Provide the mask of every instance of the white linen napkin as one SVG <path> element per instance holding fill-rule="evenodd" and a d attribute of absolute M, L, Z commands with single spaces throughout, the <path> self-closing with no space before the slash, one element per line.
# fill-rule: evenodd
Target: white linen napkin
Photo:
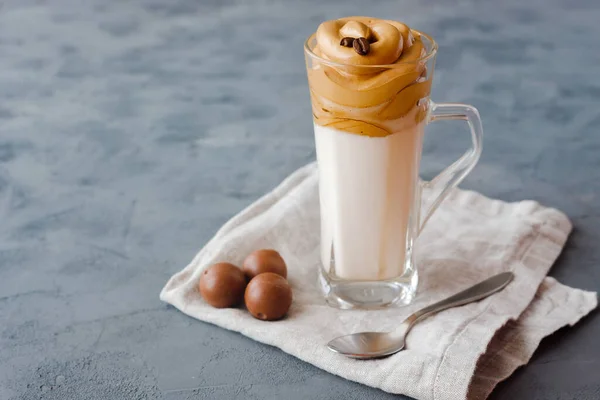
<path fill-rule="evenodd" d="M 174 275 L 162 290 L 160 298 L 190 316 L 243 334 L 253 339 L 279 348 L 330 373 L 393 393 L 399 393 L 419 399 L 485 399 L 500 381 L 510 376 L 517 367 L 526 364 L 542 339 L 565 325 L 572 325 L 597 306 L 596 294 L 564 286 L 546 275 L 564 245 L 572 226 L 563 213 L 531 201 L 508 203 L 487 198 L 474 192 L 454 190 L 431 219 L 418 240 L 416 257 L 420 278 L 417 298 L 411 305 L 378 311 L 344 311 L 327 306 L 317 289 L 317 269 L 320 265 L 318 179 L 315 163 L 295 172 L 276 188 L 227 222 L 186 268 Z M 293 289 L 294 301 L 286 319 L 274 322 L 256 320 L 244 309 L 215 309 L 205 303 L 196 288 L 202 270 L 214 262 L 227 261 L 239 265 L 250 252 L 261 248 L 273 248 L 280 252 L 288 264 L 288 278 Z M 502 291 L 482 301 L 442 312 L 416 325 L 407 337 L 406 350 L 384 359 L 365 361 L 353 360 L 329 351 L 324 345 L 336 336 L 361 331 L 391 331 L 410 313 L 502 271 L 513 271 L 515 280 Z M 430 194 L 425 190 L 423 195 L 425 202 Z"/>

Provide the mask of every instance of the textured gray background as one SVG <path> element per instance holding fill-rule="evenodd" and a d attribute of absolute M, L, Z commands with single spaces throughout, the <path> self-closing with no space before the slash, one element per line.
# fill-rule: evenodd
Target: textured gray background
<path fill-rule="evenodd" d="M 302 53 L 302 40 L 323 20 L 359 13 L 403 20 L 434 35 L 440 43 L 434 99 L 474 103 L 481 111 L 486 132 L 484 156 L 463 186 L 506 200 L 534 199 L 567 212 L 576 226 L 567 248 L 551 274 L 564 283 L 593 291 L 600 287 L 600 108 L 600 14 L 596 0 L 484 1 L 471 0 L 301 1 L 136 0 L 40 1 L 0 1 L 0 399 L 361 399 L 390 399 L 394 396 L 331 376 L 276 349 L 189 318 L 157 300 L 159 291 L 169 276 L 184 266 L 222 223 L 298 167 L 314 159 L 309 103 Z M 531 363 L 498 388 L 493 399 L 600 399 L 600 320 L 596 311 L 574 329 L 565 329 L 544 341 Z M 458 155 L 466 145 L 463 127 L 446 124 L 430 129 L 422 173 L 428 178 Z"/>

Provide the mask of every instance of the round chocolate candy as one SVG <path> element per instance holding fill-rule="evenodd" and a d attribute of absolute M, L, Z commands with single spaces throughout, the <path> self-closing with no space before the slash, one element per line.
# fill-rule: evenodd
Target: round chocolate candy
<path fill-rule="evenodd" d="M 271 272 L 266 272 L 256 276 L 249 282 L 245 292 L 244 298 L 247 309 L 255 318 L 268 321 L 276 320 L 282 318 L 287 312 L 292 302 L 292 290 L 286 279 L 279 275 Z"/>
<path fill-rule="evenodd" d="M 217 263 L 203 271 L 199 283 L 199 291 L 206 302 L 216 308 L 224 308 L 236 306 L 242 302 L 246 285 L 246 279 L 243 272 L 239 268 L 232 264 L 228 263 Z"/>
<path fill-rule="evenodd" d="M 281 276 L 287 279 L 287 269 L 285 261 L 277 251 L 270 249 L 256 250 L 245 258 L 242 268 L 248 280 L 249 280 L 262 273 L 271 272 Z"/>

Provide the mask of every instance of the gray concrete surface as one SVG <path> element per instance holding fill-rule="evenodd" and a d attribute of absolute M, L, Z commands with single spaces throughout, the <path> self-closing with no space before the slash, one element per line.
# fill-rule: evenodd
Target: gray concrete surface
<path fill-rule="evenodd" d="M 133 0 L 40 1 L 10 0 L 0 2 L 0 399 L 390 399 L 394 396 L 329 375 L 276 349 L 189 318 L 157 300 L 159 291 L 169 276 L 184 266 L 222 223 L 298 167 L 314 159 L 309 103 L 301 42 L 322 20 L 359 13 L 403 20 L 434 35 L 440 43 L 434 99 L 467 102 L 480 108 L 486 133 L 484 156 L 463 186 L 506 200 L 534 199 L 567 212 L 576 227 L 565 252 L 551 273 L 563 283 L 593 291 L 600 287 L 600 66 L 600 15 L 596 0 L 417 1 Z M 600 399 L 600 319 L 596 311 L 575 328 L 565 329 L 544 341 L 533 360 L 497 389 L 492 399 Z M 429 177 L 457 156 L 466 143 L 462 130 L 450 124 L 432 128 L 426 146 L 422 176 Z"/>

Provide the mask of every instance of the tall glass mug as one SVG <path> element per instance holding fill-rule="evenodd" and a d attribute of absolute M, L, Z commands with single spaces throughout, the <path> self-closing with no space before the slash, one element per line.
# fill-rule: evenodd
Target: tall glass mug
<path fill-rule="evenodd" d="M 437 46 L 431 36 L 409 29 L 405 24 L 362 17 L 353 17 L 325 23 L 304 43 L 313 114 L 319 177 L 321 224 L 321 262 L 319 284 L 328 303 L 339 308 L 377 308 L 412 302 L 417 289 L 418 275 L 414 257 L 413 244 L 423 226 L 452 188 L 461 182 L 477 163 L 482 149 L 482 124 L 475 107 L 463 104 L 435 103 L 429 100 Z M 460 158 L 427 184 L 418 178 L 424 129 L 427 124 L 440 120 L 459 120 L 467 122 L 473 146 Z M 438 196 L 431 200 L 420 217 L 422 185 L 429 185 Z M 392 32 L 382 24 L 395 27 L 399 35 Z"/>

